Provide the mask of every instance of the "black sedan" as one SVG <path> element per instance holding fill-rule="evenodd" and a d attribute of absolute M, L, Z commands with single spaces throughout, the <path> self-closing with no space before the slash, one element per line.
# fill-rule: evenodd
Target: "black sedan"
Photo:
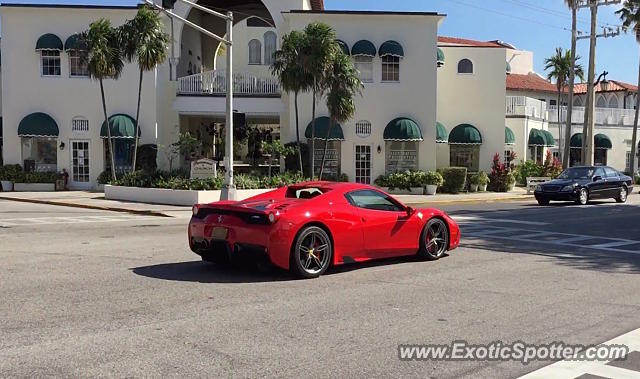
<path fill-rule="evenodd" d="M 628 194 L 632 192 L 633 186 L 632 178 L 610 167 L 604 166 L 583 166 L 579 167 L 572 167 L 564 171 L 554 180 L 538 185 L 535 190 L 534 194 L 537 201 L 540 205 L 548 205 L 550 201 L 573 201 L 578 204 L 585 205 L 591 200 L 596 199 L 606 199 L 611 198 L 620 203 L 626 202 Z"/>

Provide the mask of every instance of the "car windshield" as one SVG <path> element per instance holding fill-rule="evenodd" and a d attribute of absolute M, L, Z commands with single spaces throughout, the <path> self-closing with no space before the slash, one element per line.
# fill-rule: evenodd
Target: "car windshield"
<path fill-rule="evenodd" d="M 593 176 L 594 172 L 594 168 L 584 167 L 577 168 L 571 168 L 564 171 L 557 177 L 560 179 L 589 179 Z"/>

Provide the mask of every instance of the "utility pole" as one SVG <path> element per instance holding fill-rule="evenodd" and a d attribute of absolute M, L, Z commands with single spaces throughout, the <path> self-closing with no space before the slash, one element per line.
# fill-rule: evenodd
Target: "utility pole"
<path fill-rule="evenodd" d="M 225 168 L 225 178 L 221 193 L 221 200 L 236 200 L 236 188 L 234 183 L 233 170 L 233 77 L 232 54 L 232 43 L 233 13 L 229 11 L 225 14 L 210 9 L 189 0 L 178 0 L 196 9 L 222 19 L 226 21 L 226 38 L 219 36 L 204 28 L 176 14 L 172 11 L 177 0 L 162 0 L 160 5 L 156 4 L 153 0 L 144 0 L 145 3 L 163 12 L 173 21 L 174 17 L 186 25 L 220 42 L 225 44 L 227 56 L 226 79 L 225 146 L 225 156 L 224 160 Z"/>
<path fill-rule="evenodd" d="M 575 75 L 575 67 L 577 44 L 577 17 L 578 5 L 577 0 L 572 0 L 571 8 L 572 14 L 572 29 L 571 52 L 571 67 L 569 77 L 569 83 L 567 105 L 567 112 L 563 151 L 563 169 L 569 168 L 570 162 L 570 142 L 572 131 L 572 118 Z M 561 103 L 557 105 L 561 108 Z M 561 123 L 559 119 L 557 123 Z"/>
<path fill-rule="evenodd" d="M 587 98 L 586 108 L 583 130 L 582 152 L 581 161 L 583 165 L 593 165 L 594 161 L 593 150 L 593 137 L 595 125 L 595 85 L 594 81 L 595 77 L 595 69 L 596 41 L 598 37 L 613 37 L 620 34 L 620 27 L 616 31 L 612 28 L 604 28 L 603 34 L 598 35 L 596 31 L 597 25 L 597 11 L 599 6 L 603 6 L 616 4 L 620 4 L 622 0 L 586 0 L 585 4 L 580 0 L 579 8 L 590 8 L 591 12 L 591 27 L 589 36 L 577 37 L 579 39 L 590 38 L 590 47 L 589 60 Z"/>

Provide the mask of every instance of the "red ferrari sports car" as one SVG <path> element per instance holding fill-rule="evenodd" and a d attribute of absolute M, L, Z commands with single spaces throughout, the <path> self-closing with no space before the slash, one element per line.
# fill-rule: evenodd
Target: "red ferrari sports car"
<path fill-rule="evenodd" d="M 311 278 L 321 275 L 332 265 L 417 254 L 424 259 L 435 260 L 459 245 L 460 233 L 458 225 L 445 212 L 435 209 L 414 209 L 403 204 L 384 192 L 372 186 L 352 183 L 320 182 L 307 182 L 284 187 L 241 201 L 225 201 L 193 205 L 193 214 L 188 229 L 189 244 L 192 251 L 201 256 L 204 261 L 225 262 L 244 255 L 261 258 L 300 277 Z"/>

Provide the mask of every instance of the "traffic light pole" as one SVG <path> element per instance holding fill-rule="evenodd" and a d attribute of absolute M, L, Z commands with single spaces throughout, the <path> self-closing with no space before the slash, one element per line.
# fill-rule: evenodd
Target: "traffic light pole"
<path fill-rule="evenodd" d="M 217 35 L 202 27 L 178 15 L 171 11 L 176 0 L 162 0 L 163 6 L 157 5 L 151 0 L 145 0 L 145 3 L 165 13 L 168 17 L 179 20 L 188 26 L 226 45 L 227 58 L 226 77 L 225 138 L 225 153 L 224 164 L 226 169 L 224 182 L 221 194 L 221 200 L 236 200 L 236 188 L 234 183 L 233 166 L 233 74 L 232 44 L 233 13 L 229 11 L 226 15 L 202 6 L 188 0 L 179 0 L 201 11 L 226 20 L 226 39 Z"/>

